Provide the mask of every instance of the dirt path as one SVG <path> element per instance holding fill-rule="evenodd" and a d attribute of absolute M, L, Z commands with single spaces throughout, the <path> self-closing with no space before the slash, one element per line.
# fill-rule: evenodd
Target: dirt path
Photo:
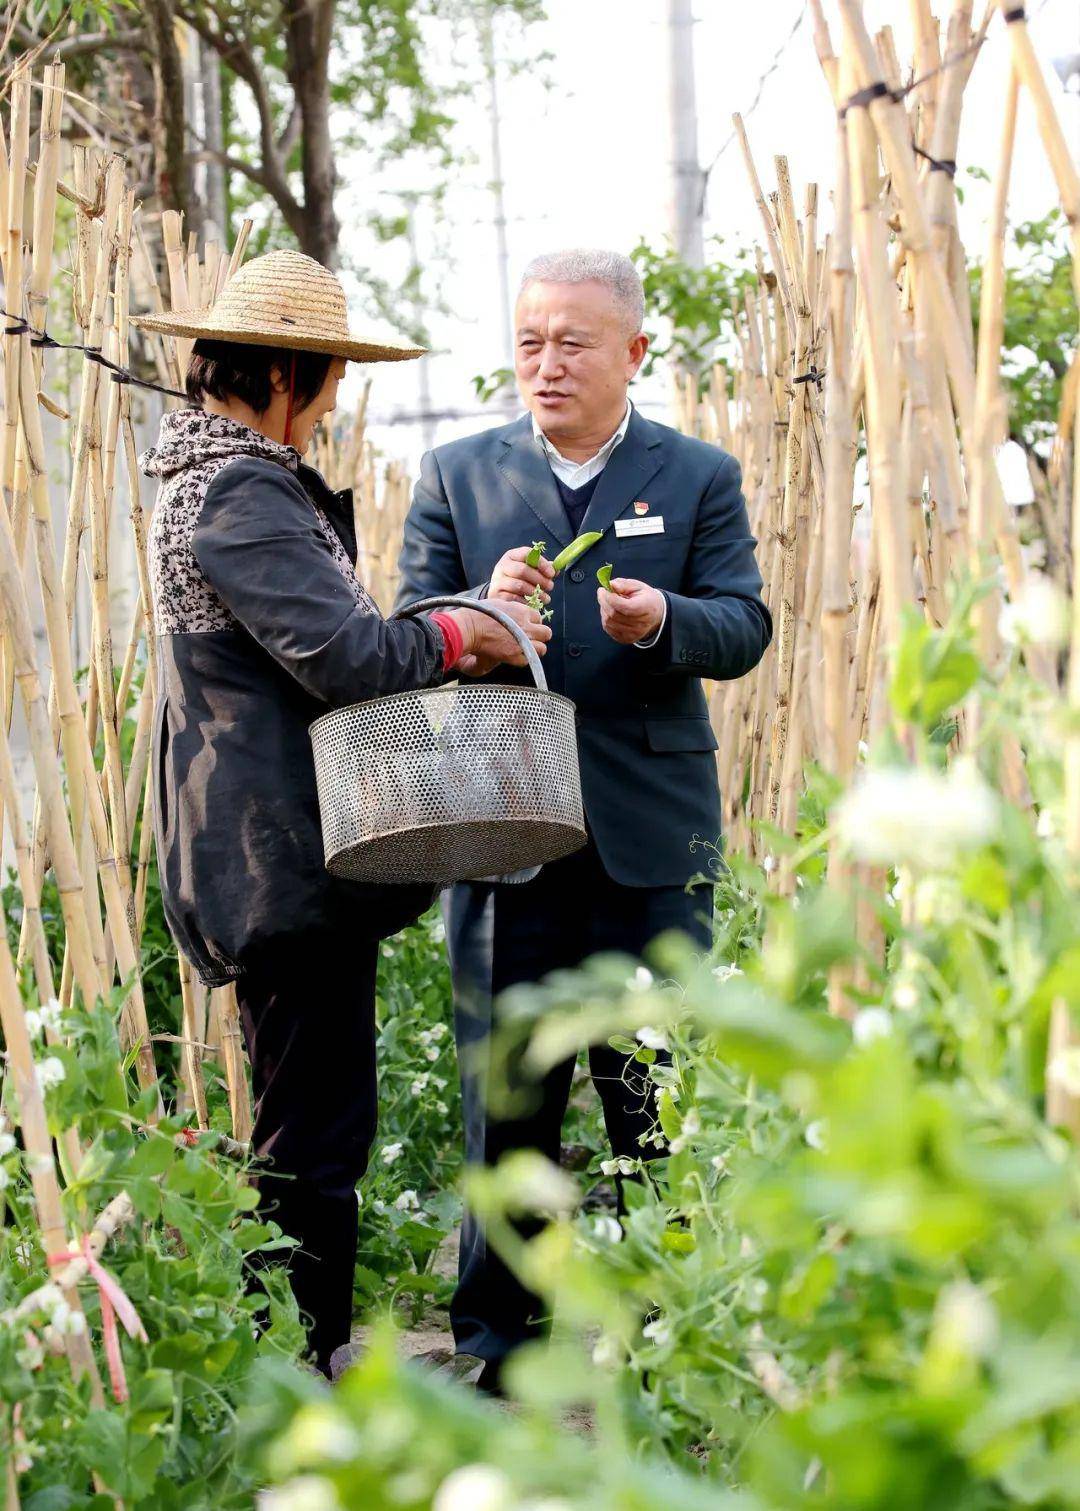
<path fill-rule="evenodd" d="M 452 1352 L 454 1343 L 447 1312 L 442 1308 L 429 1308 L 421 1322 L 414 1326 L 400 1326 L 397 1338 L 397 1347 L 402 1358 L 409 1359 L 438 1350 Z M 453 1279 L 457 1271 L 459 1230 L 455 1230 L 440 1247 L 433 1262 L 433 1272 L 442 1278 Z M 569 1431 L 580 1434 L 590 1434 L 593 1427 L 592 1412 L 587 1408 L 574 1408 L 564 1413 L 564 1424 Z M 363 1346 L 371 1330 L 368 1324 L 359 1324 L 353 1329 L 352 1342 Z M 518 1409 L 514 1402 L 498 1402 L 501 1409 L 512 1412 Z"/>

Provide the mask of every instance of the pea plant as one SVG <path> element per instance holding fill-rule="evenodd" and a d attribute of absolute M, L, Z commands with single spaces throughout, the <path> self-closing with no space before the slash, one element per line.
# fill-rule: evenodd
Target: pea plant
<path fill-rule="evenodd" d="M 609 1040 L 634 1057 L 652 1081 L 660 1149 L 649 1142 L 638 1159 L 597 1163 L 625 1186 L 625 1217 L 582 1205 L 583 1183 L 535 1156 L 519 1154 L 465 1181 L 493 1241 L 555 1313 L 553 1342 L 521 1352 L 509 1372 L 518 1414 L 511 1419 L 394 1363 L 385 1344 L 332 1402 L 266 1378 L 256 1436 L 283 1507 L 304 1487 L 328 1506 L 572 1506 L 730 1505 L 778 1511 L 794 1508 L 1071 1507 L 1080 1478 L 1080 1265 L 1076 1243 L 1080 1174 L 1075 1144 L 1046 1118 L 1054 1082 L 1080 1085 L 1075 1049 L 1046 1054 L 1053 1004 L 1077 1004 L 1080 901 L 1061 835 L 1063 724 L 1050 718 L 1018 667 L 1004 684 L 983 679 L 969 649 L 968 603 L 937 633 L 912 622 L 899 649 L 891 696 L 904 721 L 867 752 L 846 795 L 811 771 L 790 864 L 795 884 L 785 893 L 766 869 L 738 862 L 719 883 L 715 951 L 704 959 L 678 939 L 659 940 L 647 964 L 608 956 L 507 997 L 503 1022 L 538 1076 L 584 1040 Z M 876 866 L 881 953 L 860 946 L 853 917 L 861 895 L 829 884 L 829 855 Z M 1007 731 L 1031 751 L 1032 807 L 1010 807 L 989 781 Z M 944 766 L 949 734 L 972 695 L 980 700 L 980 735 L 962 763 Z M 423 1450 L 390 1447 L 380 1410 L 404 1423 L 424 1417 Z M 830 984 L 839 972 L 850 984 L 848 1017 L 829 1012 Z M 537 1237 L 522 1239 L 513 1219 L 525 1211 L 548 1217 Z M 591 1424 L 588 1441 L 566 1426 L 568 1410 Z"/>
<path fill-rule="evenodd" d="M 127 1214 L 110 1226 L 108 1250 L 88 1268 L 76 1311 L 54 1281 L 58 1258 L 41 1253 L 30 1188 L 30 1157 L 6 1129 L 0 1136 L 0 1190 L 5 1216 L 0 1231 L 0 1401 L 5 1457 L 19 1480 L 21 1504 L 28 1508 L 125 1505 L 132 1508 L 250 1507 L 254 1485 L 238 1454 L 238 1417 L 257 1360 L 271 1355 L 284 1362 L 299 1358 L 304 1337 L 282 1272 L 254 1267 L 286 1244 L 275 1227 L 252 1216 L 256 1195 L 241 1164 L 218 1155 L 216 1134 L 193 1134 L 172 1117 L 152 1123 L 153 1094 L 132 1100 L 115 1026 L 119 1002 L 112 1000 L 89 1011 L 29 1010 L 38 1078 L 45 1092 L 50 1132 L 80 1156 L 63 1193 L 70 1230 L 91 1236 L 102 1213 Z M 109 1377 L 96 1398 L 89 1375 L 74 1378 L 64 1348 L 69 1334 L 105 1338 Z M 56 1030 L 58 1041 L 46 1046 L 41 1037 L 46 1027 Z"/>
<path fill-rule="evenodd" d="M 461 1203 L 455 1187 L 462 1146 L 458 1081 L 452 1024 L 452 1002 L 443 925 L 436 909 L 407 931 L 382 944 L 378 990 L 379 1137 L 361 1193 L 360 1248 L 355 1284 L 357 1312 L 401 1301 L 412 1321 L 418 1321 L 427 1306 L 448 1302 L 451 1281 L 433 1271 L 436 1256 L 460 1218 Z"/>

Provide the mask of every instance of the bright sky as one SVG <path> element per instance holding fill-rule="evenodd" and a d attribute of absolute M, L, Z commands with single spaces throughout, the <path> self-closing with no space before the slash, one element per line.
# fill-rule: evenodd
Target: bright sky
<path fill-rule="evenodd" d="M 530 33 L 532 47 L 552 53 L 547 91 L 531 69 L 501 83 L 502 134 L 512 280 L 534 253 L 572 245 L 605 245 L 629 252 L 642 234 L 659 244 L 669 227 L 666 0 L 547 0 L 548 21 Z M 425 361 L 434 409 L 477 411 L 470 378 L 502 365 L 494 230 L 490 214 L 487 103 L 480 93 L 462 117 L 460 136 L 479 160 L 459 175 L 436 225 L 429 211 L 419 211 L 418 236 L 422 262 L 428 247 L 449 246 L 452 260 L 433 254 L 433 278 L 453 314 L 429 320 L 436 353 Z M 695 42 L 701 159 L 706 165 L 729 138 L 732 110 L 749 111 L 761 77 L 791 31 L 805 0 L 757 0 L 749 7 L 727 0 L 695 0 Z M 804 182 L 816 179 L 827 193 L 833 177 L 834 116 L 806 14 L 746 123 L 762 181 L 771 187 L 773 154 L 788 154 L 798 202 Z M 959 153 L 960 166 L 994 167 L 1009 43 L 997 18 L 968 83 Z M 403 458 L 414 470 L 424 443 L 418 424 L 387 422 L 418 410 L 419 363 L 374 368 L 372 435 L 386 455 Z M 721 234 L 735 246 L 759 239 L 760 225 L 737 145 L 731 143 L 716 162 L 710 181 L 707 234 Z M 1017 220 L 1044 214 L 1058 199 L 1023 92 L 1010 213 Z M 1072 0 L 1031 0 L 1031 28 L 1039 54 L 1046 60 L 1080 51 L 1080 7 Z M 902 64 L 911 57 L 908 0 L 866 0 L 870 29 L 892 24 Z M 980 252 L 988 187 L 968 180 L 961 227 L 970 251 Z M 501 422 L 501 414 L 489 409 L 437 423 L 438 442 Z M 1065 95 L 1055 74 L 1049 75 L 1071 139 L 1080 149 L 1080 94 Z M 666 418 L 667 385 L 659 378 L 635 388 L 634 399 L 657 418 Z M 381 271 L 392 279 L 401 251 L 389 255 Z M 342 199 L 343 221 L 349 222 L 349 189 Z M 824 192 L 820 215 L 828 221 Z"/>

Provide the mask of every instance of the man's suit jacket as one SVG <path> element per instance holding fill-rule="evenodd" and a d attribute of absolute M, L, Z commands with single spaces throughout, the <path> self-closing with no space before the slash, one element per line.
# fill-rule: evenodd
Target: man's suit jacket
<path fill-rule="evenodd" d="M 691 852 L 694 839 L 717 843 L 721 824 L 714 737 L 700 678 L 731 680 L 755 667 L 770 641 L 772 625 L 764 604 L 737 460 L 716 447 L 645 419 L 635 409 L 626 434 L 602 472 L 579 532 L 601 530 L 604 537 L 556 580 L 551 600 L 553 636 L 543 663 L 550 687 L 576 704 L 583 795 L 588 824 L 607 872 L 618 882 L 634 887 L 681 885 L 704 867 L 708 857 Z M 528 417 L 436 448 L 425 455 L 403 536 L 399 604 L 436 594 L 460 594 L 485 583 L 504 551 L 543 538 L 551 558 L 574 537 L 550 469 Z M 657 646 L 648 650 L 618 644 L 602 631 L 595 570 L 609 560 L 616 576 L 638 578 L 665 592 L 668 622 Z M 648 503 L 647 517 L 663 519 L 663 533 L 616 536 L 615 520 L 636 518 L 636 502 Z M 529 673 L 500 666 L 489 680 L 523 682 Z"/>

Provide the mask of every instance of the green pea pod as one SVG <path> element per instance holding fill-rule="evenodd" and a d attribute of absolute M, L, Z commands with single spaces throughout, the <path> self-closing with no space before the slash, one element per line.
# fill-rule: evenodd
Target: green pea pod
<path fill-rule="evenodd" d="M 570 565 L 602 538 L 602 532 L 592 531 L 583 533 L 576 538 L 556 556 L 552 564 L 556 575 Z"/>
<path fill-rule="evenodd" d="M 525 564 L 532 569 L 536 569 L 540 566 L 541 557 L 546 545 L 546 541 L 534 541 L 530 550 L 525 559 Z"/>
<path fill-rule="evenodd" d="M 611 578 L 613 567 L 613 563 L 606 563 L 598 569 L 596 575 L 600 586 L 606 590 L 610 590 Z"/>

